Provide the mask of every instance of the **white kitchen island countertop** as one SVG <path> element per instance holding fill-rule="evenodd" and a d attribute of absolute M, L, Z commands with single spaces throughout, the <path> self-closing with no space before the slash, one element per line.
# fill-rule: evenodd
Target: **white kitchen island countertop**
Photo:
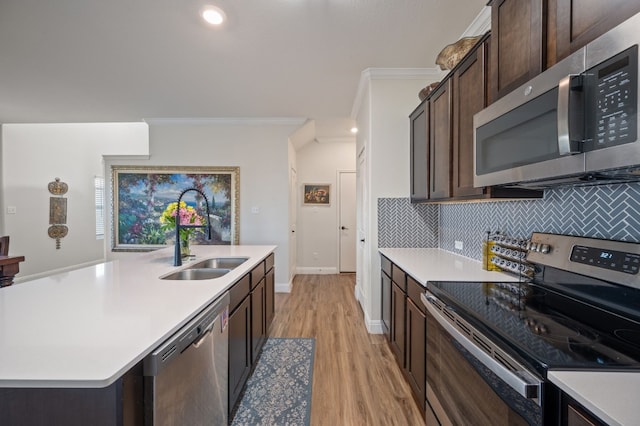
<path fill-rule="evenodd" d="M 195 245 L 190 248 L 197 257 L 179 267 L 173 267 L 173 247 L 152 252 L 133 255 L 131 259 L 118 260 L 13 285 L 0 289 L 0 387 L 97 388 L 109 386 L 222 294 L 263 259 L 275 250 L 276 246 L 231 246 Z M 217 279 L 184 281 L 159 279 L 164 275 L 210 257 L 249 257 L 246 262 Z"/>
<path fill-rule="evenodd" d="M 379 248 L 379 252 L 424 286 L 429 281 L 490 281 L 516 282 L 520 279 L 516 275 L 499 272 L 483 270 L 481 262 L 440 249 L 434 248 Z"/>

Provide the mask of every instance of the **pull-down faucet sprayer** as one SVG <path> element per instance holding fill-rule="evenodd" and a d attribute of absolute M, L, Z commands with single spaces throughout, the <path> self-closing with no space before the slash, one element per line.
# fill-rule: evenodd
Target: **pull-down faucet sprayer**
<path fill-rule="evenodd" d="M 174 259 L 174 266 L 182 266 L 180 242 L 180 229 L 187 228 L 200 228 L 207 229 L 207 239 L 211 241 L 212 235 L 212 231 L 210 221 L 210 211 L 208 199 L 202 191 L 194 187 L 191 187 L 181 192 L 177 201 L 176 220 L 175 230 L 176 228 Z M 202 224 L 203 225 L 180 224 L 180 216 L 179 212 L 181 200 L 185 193 L 189 192 L 194 191 L 202 195 L 205 201 L 206 209 L 206 225 Z"/>

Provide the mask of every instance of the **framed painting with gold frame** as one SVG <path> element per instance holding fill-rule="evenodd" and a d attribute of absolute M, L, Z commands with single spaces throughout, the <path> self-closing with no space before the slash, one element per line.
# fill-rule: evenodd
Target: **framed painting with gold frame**
<path fill-rule="evenodd" d="M 160 216 L 170 203 L 176 202 L 181 192 L 188 188 L 194 187 L 203 191 L 209 199 L 210 217 L 213 232 L 211 241 L 207 240 L 204 233 L 198 233 L 193 239 L 194 244 L 234 245 L 239 243 L 239 167 L 117 166 L 112 166 L 112 251 L 150 251 L 174 243 L 174 235 L 161 229 Z M 206 208 L 203 198 L 194 191 L 184 194 L 183 201 L 197 210 L 199 214 L 206 216 Z"/>

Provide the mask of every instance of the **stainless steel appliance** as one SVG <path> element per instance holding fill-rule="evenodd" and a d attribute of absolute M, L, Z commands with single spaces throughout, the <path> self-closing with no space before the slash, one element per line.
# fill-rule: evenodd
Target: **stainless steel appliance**
<path fill-rule="evenodd" d="M 228 329 L 227 325 L 228 315 L 229 295 L 226 293 L 192 320 L 144 360 L 145 390 L 145 424 L 150 425 L 226 425 L 228 421 Z"/>
<path fill-rule="evenodd" d="M 544 425 L 565 424 L 562 393 L 546 379 L 548 370 L 640 370 L 640 244 L 542 233 L 534 233 L 528 245 L 526 260 L 534 265 L 535 275 L 527 282 L 429 282 L 421 299 L 427 308 L 427 401 L 441 424 Z"/>
<path fill-rule="evenodd" d="M 544 188 L 556 186 L 635 181 L 640 180 L 640 142 L 638 138 L 638 44 L 640 40 L 640 13 L 569 56 L 519 88 L 508 94 L 474 116 L 474 186 L 500 185 L 533 188 Z"/>

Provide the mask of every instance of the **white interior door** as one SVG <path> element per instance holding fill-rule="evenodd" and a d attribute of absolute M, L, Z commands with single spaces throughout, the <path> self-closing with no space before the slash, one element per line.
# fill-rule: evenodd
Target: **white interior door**
<path fill-rule="evenodd" d="M 356 272 L 356 240 L 357 236 L 356 219 L 356 173 L 352 171 L 340 171 L 339 174 L 339 231 L 339 272 Z"/>
<path fill-rule="evenodd" d="M 290 191 L 289 198 L 289 240 L 289 282 L 291 283 L 296 274 L 297 264 L 297 241 L 296 234 L 297 212 L 298 203 L 297 180 L 297 173 L 295 169 L 291 167 L 289 182 L 290 186 L 289 191 Z"/>

